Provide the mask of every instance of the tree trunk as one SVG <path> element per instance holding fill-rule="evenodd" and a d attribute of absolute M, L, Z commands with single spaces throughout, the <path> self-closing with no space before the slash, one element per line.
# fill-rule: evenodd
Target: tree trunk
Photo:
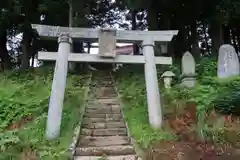
<path fill-rule="evenodd" d="M 198 42 L 199 42 L 198 39 L 197 29 L 197 25 L 196 20 L 191 26 L 191 38 L 190 36 L 191 41 L 192 49 L 191 51 L 193 55 L 195 58 L 199 58 L 200 56 L 200 50 Z"/>
<path fill-rule="evenodd" d="M 73 7 L 72 0 L 69 0 L 69 27 L 72 27 L 73 23 Z"/>
<path fill-rule="evenodd" d="M 70 28 L 73 27 L 73 7 L 72 0 L 69 0 L 69 26 Z M 71 48 L 72 46 L 71 52 L 76 53 L 79 49 L 78 47 L 79 41 L 72 41 L 72 45 Z M 69 70 L 70 72 L 74 72 L 76 69 L 76 63 L 74 62 L 70 62 L 68 63 L 69 65 Z"/>
<path fill-rule="evenodd" d="M 182 25 L 179 28 L 179 32 L 177 36 L 176 37 L 174 55 L 175 55 L 174 57 L 178 60 L 180 60 L 183 54 L 186 50 L 187 48 L 187 30 L 184 24 L 180 24 Z"/>
<path fill-rule="evenodd" d="M 158 30 L 158 13 L 155 9 L 154 11 L 154 6 L 153 6 L 147 9 L 147 16 L 148 30 Z"/>
<path fill-rule="evenodd" d="M 27 21 L 29 20 L 25 20 L 25 22 L 23 28 L 23 33 L 22 48 L 22 52 L 21 65 L 21 69 L 24 70 L 28 69 L 30 65 L 29 58 L 30 60 L 31 55 L 32 55 L 34 54 L 30 52 L 32 51 L 31 49 L 32 33 L 32 29 L 31 24 Z"/>
<path fill-rule="evenodd" d="M 31 67 L 34 68 L 34 60 L 35 56 L 34 55 L 32 56 Z"/>
<path fill-rule="evenodd" d="M 212 55 L 217 55 L 218 53 L 218 51 L 221 45 L 224 44 L 223 35 L 223 26 L 217 21 L 213 21 L 211 26 L 211 30 L 212 46 L 212 52 L 211 50 Z"/>
<path fill-rule="evenodd" d="M 230 27 L 228 26 L 224 26 L 223 29 L 223 33 L 224 43 L 227 44 L 231 44 L 231 40 L 230 31 Z"/>
<path fill-rule="evenodd" d="M 240 51 L 240 27 L 236 27 L 236 38 L 238 46 L 238 50 Z"/>
<path fill-rule="evenodd" d="M 11 67 L 11 62 L 10 57 L 8 53 L 7 46 L 6 47 L 7 43 L 7 31 L 5 30 L 0 30 L 1 31 L 0 34 L 0 50 L 1 66 L 2 70 L 10 69 Z"/>
<path fill-rule="evenodd" d="M 232 30 L 231 28 L 232 38 L 233 45 L 237 53 L 238 53 L 239 50 L 238 49 L 237 39 L 236 32 L 236 28 L 233 28 Z"/>
<path fill-rule="evenodd" d="M 137 25 L 136 18 L 138 11 L 133 9 L 131 12 L 132 16 L 131 15 L 132 21 L 132 30 L 137 30 Z M 138 55 L 139 53 L 139 48 L 137 44 L 135 42 L 133 45 L 133 53 L 134 55 Z"/>

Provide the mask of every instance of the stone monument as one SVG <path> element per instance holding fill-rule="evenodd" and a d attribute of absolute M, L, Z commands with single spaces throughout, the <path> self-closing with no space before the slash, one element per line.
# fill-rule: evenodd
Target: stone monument
<path fill-rule="evenodd" d="M 187 51 L 188 52 L 185 52 L 182 58 L 182 67 L 181 84 L 182 86 L 191 88 L 195 86 L 196 80 L 196 72 L 195 70 L 196 66 L 194 58 L 191 53 Z"/>
<path fill-rule="evenodd" d="M 238 76 L 240 72 L 239 63 L 238 55 L 237 54 L 233 46 L 232 46 L 228 44 L 225 44 L 221 46 L 219 50 L 218 61 L 218 67 L 217 74 L 219 78 L 225 78 L 233 76 Z"/>

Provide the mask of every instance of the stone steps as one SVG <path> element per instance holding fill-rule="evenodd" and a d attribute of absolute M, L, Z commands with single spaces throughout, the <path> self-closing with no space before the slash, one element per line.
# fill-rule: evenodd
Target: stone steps
<path fill-rule="evenodd" d="M 112 107 L 106 107 L 102 108 L 98 107 L 100 108 L 86 108 L 85 113 L 88 114 L 86 113 L 101 114 L 116 114 L 121 113 L 121 108 L 120 107 L 116 108 Z"/>
<path fill-rule="evenodd" d="M 96 123 L 89 122 L 85 121 L 87 122 L 83 122 L 83 127 L 89 129 L 99 129 L 114 128 L 125 128 L 125 124 L 122 120 L 122 122 L 116 121 L 118 122 L 110 122 L 112 121 L 108 122 L 94 122 Z"/>
<path fill-rule="evenodd" d="M 134 147 L 131 145 L 116 145 L 112 146 L 102 146 L 94 147 L 78 148 L 76 150 L 76 155 L 79 156 L 93 156 L 91 155 L 98 156 L 104 156 L 108 155 L 114 156 L 123 155 L 127 155 L 135 153 Z"/>
<path fill-rule="evenodd" d="M 114 122 L 119 121 L 123 121 L 123 117 L 121 115 L 117 114 L 112 115 L 110 114 L 105 114 L 106 117 L 102 118 L 97 118 L 93 117 L 95 118 L 89 117 L 85 117 L 85 115 L 83 120 L 84 122 L 82 123 L 89 122 L 93 122 L 91 123 L 98 122 L 110 122 L 110 121 Z"/>
<path fill-rule="evenodd" d="M 98 129 L 91 129 L 83 128 L 81 132 L 82 135 L 89 136 L 117 136 L 115 135 L 122 136 L 127 136 L 127 129 L 125 128 L 114 128 Z"/>
<path fill-rule="evenodd" d="M 100 160 L 103 156 L 105 160 L 133 160 L 137 159 L 135 154 L 135 150 L 128 136 L 127 130 L 118 100 L 117 93 L 116 93 L 112 84 L 111 78 L 107 77 L 102 77 L 99 79 L 97 79 L 94 85 L 91 89 L 90 94 L 95 98 L 91 100 L 93 101 L 88 101 L 83 118 L 81 131 L 79 136 L 79 140 L 75 152 L 75 160 Z"/>
<path fill-rule="evenodd" d="M 118 100 L 115 96 L 114 98 L 105 98 L 97 99 L 98 102 L 102 104 L 119 104 Z"/>
<path fill-rule="evenodd" d="M 102 156 L 79 156 L 75 157 L 75 160 L 137 160 L 137 157 L 134 155 L 126 155 L 122 156 L 108 156 L 103 158 Z"/>
<path fill-rule="evenodd" d="M 94 119 L 98 118 L 102 118 L 103 121 L 106 121 L 108 119 L 115 119 L 119 120 L 123 119 L 122 115 L 118 113 L 117 114 L 113 113 L 109 114 L 102 113 L 98 114 L 90 113 L 85 113 L 84 118 L 88 119 L 87 118 L 89 119 L 85 121 L 88 121 L 92 119 L 94 122 Z"/>
<path fill-rule="evenodd" d="M 125 145 L 129 144 L 130 140 L 127 136 L 112 136 L 100 137 L 84 136 L 84 138 L 83 136 L 79 142 L 80 145 L 85 146 L 104 146 L 121 145 Z"/>

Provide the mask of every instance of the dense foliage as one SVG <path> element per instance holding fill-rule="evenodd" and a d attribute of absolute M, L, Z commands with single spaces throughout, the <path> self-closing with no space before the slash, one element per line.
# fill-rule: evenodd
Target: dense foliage
<path fill-rule="evenodd" d="M 197 58 L 203 55 L 216 55 L 221 44 L 226 43 L 232 44 L 238 53 L 240 49 L 240 45 L 239 11 L 240 3 L 236 0 L 226 0 L 208 1 L 204 0 L 200 1 L 196 0 L 191 1 L 181 0 L 183 1 L 171 0 L 167 1 L 161 0 L 152 0 L 148 1 L 142 0 L 138 1 L 134 0 L 118 0 L 114 1 L 106 0 L 62 0 L 58 1 L 52 0 L 10 0 L 0 2 L 0 49 L 1 69 L 7 69 L 16 66 L 26 69 L 30 66 L 29 59 L 36 57 L 36 51 L 40 49 L 53 50 L 57 48 L 56 43 L 50 42 L 39 41 L 36 33 L 32 30 L 31 23 L 63 26 L 86 27 L 118 27 L 126 29 L 139 30 L 178 30 L 179 32 L 169 45 L 170 49 L 168 55 L 172 56 L 178 60 L 187 49 Z M 74 42 L 73 52 L 81 52 L 85 43 L 81 42 Z M 15 36 L 21 34 L 23 37 L 18 40 L 15 39 Z M 139 47 L 135 46 L 135 52 L 137 53 Z M 89 48 L 91 42 L 86 42 Z"/>
<path fill-rule="evenodd" d="M 163 108 L 165 114 L 174 106 L 185 107 L 180 103 L 185 102 L 195 102 L 197 105 L 198 129 L 197 130 L 198 134 L 201 138 L 219 139 L 219 135 L 223 126 L 221 121 L 215 122 L 213 126 L 208 127 L 208 119 L 214 109 L 219 113 L 224 113 L 229 115 L 231 113 L 240 115 L 239 114 L 240 109 L 238 104 L 240 101 L 240 94 L 239 96 L 240 84 L 239 77 L 232 77 L 225 79 L 220 79 L 216 77 L 217 63 L 216 58 L 210 58 L 206 57 L 201 59 L 197 64 L 197 71 L 198 75 L 197 80 L 197 85 L 191 89 L 181 87 L 179 78 L 177 77 L 174 82 L 173 86 L 170 90 L 164 88 L 162 84 L 163 81 L 160 77 L 163 72 L 160 67 L 158 70 L 159 84 L 161 91 L 161 99 L 164 103 Z M 172 134 L 165 131 L 155 132 L 149 128 L 148 121 L 147 106 L 145 85 L 145 81 L 143 71 L 143 67 L 134 67 L 130 65 L 123 68 L 115 74 L 116 80 L 124 101 L 125 106 L 124 110 L 132 133 L 139 143 L 145 147 L 162 139 L 177 138 Z M 168 67 L 178 76 L 180 75 L 180 67 L 176 65 Z"/>
<path fill-rule="evenodd" d="M 25 159 L 24 156 L 27 158 L 53 159 L 65 159 L 69 156 L 67 151 L 69 146 L 72 142 L 73 133 L 77 123 L 79 123 L 79 110 L 83 103 L 84 85 L 87 79 L 87 76 L 81 75 L 77 76 L 71 75 L 69 76 L 66 90 L 60 138 L 56 141 L 48 142 L 45 137 L 45 128 L 50 94 L 53 70 L 49 68 L 36 69 L 34 72 L 21 73 L 17 72 L 7 73 L 2 73 L 0 76 L 0 147 L 0 159 Z"/>

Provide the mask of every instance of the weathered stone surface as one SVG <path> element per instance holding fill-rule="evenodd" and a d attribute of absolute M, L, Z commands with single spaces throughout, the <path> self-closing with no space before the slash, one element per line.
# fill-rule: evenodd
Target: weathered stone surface
<path fill-rule="evenodd" d="M 87 122 L 83 124 L 83 127 L 87 129 L 102 129 L 106 128 L 106 123 L 102 122 L 92 123 L 87 123 Z"/>
<path fill-rule="evenodd" d="M 84 117 L 91 118 L 106 118 L 106 114 L 100 114 L 90 113 L 86 113 L 85 112 Z"/>
<path fill-rule="evenodd" d="M 92 109 L 86 108 L 85 113 L 99 114 L 104 114 L 108 113 L 108 114 L 112 112 L 110 107 L 108 108 L 104 108 Z"/>
<path fill-rule="evenodd" d="M 137 159 L 135 156 L 135 152 L 134 148 L 131 144 L 130 138 L 128 136 L 126 125 L 123 118 L 121 106 L 119 105 L 118 98 L 113 86 L 102 86 L 98 84 L 105 81 L 112 80 L 108 77 L 103 77 L 103 81 L 98 79 L 96 83 L 92 86 L 90 96 L 92 97 L 91 101 L 89 100 L 86 107 L 84 116 L 83 118 L 81 131 L 79 137 L 80 138 L 77 145 L 77 149 L 75 149 L 75 153 L 77 157 L 74 159 L 81 160 L 99 160 L 103 155 L 106 160 L 131 160 Z M 96 98 L 100 96 L 102 98 Z"/>
<path fill-rule="evenodd" d="M 110 30 L 100 30 L 99 35 L 99 55 L 105 57 L 115 57 L 116 55 L 116 30 L 112 29 L 108 29 Z"/>
<path fill-rule="evenodd" d="M 98 102 L 104 104 L 119 104 L 117 97 L 115 98 L 105 98 L 97 99 Z"/>
<path fill-rule="evenodd" d="M 82 135 L 93 136 L 118 136 L 116 135 L 122 136 L 126 136 L 127 134 L 127 129 L 125 128 L 116 128 L 100 129 L 89 129 L 83 128 L 81 132 Z"/>
<path fill-rule="evenodd" d="M 83 123 L 88 122 L 94 123 L 95 122 L 105 122 L 106 120 L 105 116 L 104 118 L 97 118 L 93 117 L 95 118 L 90 117 L 92 118 L 84 117 L 83 119 Z"/>
<path fill-rule="evenodd" d="M 196 82 L 196 64 L 194 58 L 191 53 L 187 51 L 188 52 L 185 52 L 182 58 L 182 76 L 181 85 L 185 87 L 189 87 L 190 88 L 195 86 Z"/>
<path fill-rule="evenodd" d="M 84 123 L 87 122 L 93 123 L 96 122 L 103 122 L 110 121 L 108 122 L 112 121 L 116 122 L 114 121 L 123 121 L 123 119 L 122 115 L 118 114 L 106 114 L 106 118 L 97 118 L 93 117 L 95 118 L 90 117 L 92 118 L 84 117 L 83 121 Z"/>
<path fill-rule="evenodd" d="M 105 159 L 108 160 L 142 160 L 138 158 L 134 155 L 125 155 L 123 156 L 106 156 Z M 73 159 L 76 160 L 98 160 L 103 157 L 100 156 L 77 156 Z"/>
<path fill-rule="evenodd" d="M 126 127 L 124 122 L 120 122 L 122 121 L 118 122 L 97 122 L 93 123 L 89 122 L 83 122 L 83 127 L 89 129 L 97 129 L 112 128 L 124 128 Z"/>
<path fill-rule="evenodd" d="M 163 79 L 164 83 L 164 87 L 167 88 L 171 88 L 171 84 L 172 80 L 175 75 L 172 71 L 165 71 L 161 76 Z"/>
<path fill-rule="evenodd" d="M 118 114 L 106 114 L 106 121 L 122 121 L 123 119 L 122 115 Z"/>
<path fill-rule="evenodd" d="M 107 98 L 113 98 L 117 96 L 117 94 L 113 94 L 111 95 L 107 95 L 109 96 L 103 95 L 96 95 L 97 100 L 98 99 Z"/>
<path fill-rule="evenodd" d="M 93 113 L 86 113 L 85 112 L 84 117 L 91 118 L 114 118 L 118 120 L 123 118 L 122 117 L 121 113 L 110 113 L 112 114 L 99 113 L 101 114 L 97 113 L 99 114 Z"/>
<path fill-rule="evenodd" d="M 114 114 L 121 113 L 121 108 L 113 108 L 110 106 L 105 107 L 101 108 L 102 107 L 96 108 L 86 108 L 86 111 L 84 112 L 88 113 L 101 114 L 112 114 L 113 113 Z"/>
<path fill-rule="evenodd" d="M 239 61 L 237 54 L 233 46 L 232 46 L 228 44 L 225 44 L 221 46 L 219 50 L 218 61 L 218 71 L 217 73 L 219 78 L 226 78 L 232 76 L 238 76 L 240 74 L 240 70 Z"/>
<path fill-rule="evenodd" d="M 191 75 L 195 74 L 195 64 L 196 66 L 194 58 L 191 53 L 187 51 L 188 52 L 185 52 L 182 58 L 182 74 L 185 75 Z"/>
<path fill-rule="evenodd" d="M 104 108 L 109 108 L 109 106 L 105 104 L 101 104 L 97 102 L 96 103 L 92 103 L 87 105 L 88 110 L 89 109 L 93 109 Z"/>
<path fill-rule="evenodd" d="M 128 137 L 126 136 L 113 136 L 101 137 L 97 137 L 85 136 L 84 138 L 83 136 L 79 142 L 79 146 L 85 146 L 83 147 L 90 146 L 107 146 L 122 145 L 126 145 L 130 143 L 128 142 L 130 142 Z"/>
<path fill-rule="evenodd" d="M 125 128 L 126 127 L 124 122 L 122 121 L 123 122 L 120 121 L 118 122 L 107 122 L 106 124 L 107 128 Z"/>
<path fill-rule="evenodd" d="M 117 95 L 116 91 L 115 91 L 114 87 L 108 87 L 100 86 L 102 87 L 98 87 L 96 90 L 96 93 L 97 97 L 116 97 Z"/>
<path fill-rule="evenodd" d="M 96 156 L 113 155 L 128 155 L 135 154 L 135 151 L 133 146 L 131 145 L 119 145 L 115 146 L 101 147 L 94 147 L 78 148 L 76 150 L 76 155 L 79 156 L 89 156 L 93 155 Z"/>

